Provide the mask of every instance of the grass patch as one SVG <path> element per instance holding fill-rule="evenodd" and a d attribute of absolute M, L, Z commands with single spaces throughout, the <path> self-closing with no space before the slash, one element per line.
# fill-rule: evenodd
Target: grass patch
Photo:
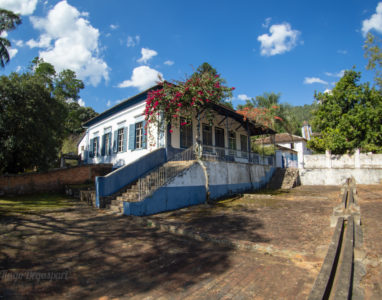
<path fill-rule="evenodd" d="M 37 211 L 46 211 L 57 210 L 70 207 L 73 205 L 73 199 L 66 197 L 68 196 L 57 194 L 36 194 L 32 195 L 12 196 L 5 197 L 5 196 L 0 197 L 0 215 L 7 215 L 17 213 L 27 213 Z"/>
<path fill-rule="evenodd" d="M 220 208 L 224 208 L 226 209 L 233 208 L 233 209 L 237 208 L 241 208 L 241 209 L 249 207 L 254 208 L 261 208 L 268 207 L 275 208 L 279 206 L 279 200 L 272 198 L 258 198 L 254 199 L 250 197 L 243 195 L 245 196 L 222 200 L 216 202 L 215 205 Z"/>

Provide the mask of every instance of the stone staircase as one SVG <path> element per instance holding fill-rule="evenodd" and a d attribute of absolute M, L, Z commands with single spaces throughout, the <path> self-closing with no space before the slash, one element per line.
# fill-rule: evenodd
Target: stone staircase
<path fill-rule="evenodd" d="M 170 180 L 186 170 L 195 162 L 193 161 L 170 161 L 150 172 L 133 183 L 123 188 L 115 194 L 111 196 L 106 197 L 106 208 L 108 208 L 112 211 L 118 213 L 123 213 L 123 202 L 137 202 L 142 200 L 146 197 L 150 195 Z"/>
<path fill-rule="evenodd" d="M 274 173 L 270 181 L 267 185 L 266 189 L 274 190 L 279 189 L 288 190 L 298 185 L 299 185 L 299 172 L 297 168 L 277 168 Z"/>

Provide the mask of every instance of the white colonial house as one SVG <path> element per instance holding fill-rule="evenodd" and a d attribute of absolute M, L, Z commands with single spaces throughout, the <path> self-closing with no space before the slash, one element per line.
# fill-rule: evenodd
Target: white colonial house
<path fill-rule="evenodd" d="M 268 183 L 275 169 L 274 157 L 265 157 L 251 152 L 250 143 L 250 136 L 265 134 L 275 134 L 272 130 L 248 120 L 225 105 L 212 104 L 213 118 L 212 122 L 207 121 L 203 112 L 187 126 L 180 126 L 181 120 L 165 127 L 159 122 L 146 124 L 144 113 L 149 90 L 160 89 L 158 85 L 120 103 L 85 123 L 86 133 L 77 147 L 83 163 L 91 164 L 108 163 L 112 164 L 115 170 L 105 176 L 95 177 L 95 196 L 92 201 L 100 208 L 108 207 L 113 210 L 129 215 L 147 215 L 197 204 L 204 203 L 210 199 L 214 199 L 251 189 L 258 189 Z"/>
<path fill-rule="evenodd" d="M 236 161 L 247 161 L 250 157 L 249 136 L 274 132 L 269 129 L 244 119 L 242 115 L 223 105 L 213 105 L 215 117 L 211 125 L 202 115 L 199 121 L 194 119 L 191 126 L 180 126 L 180 124 L 172 124 L 171 129 L 152 124 L 145 129 L 146 122 L 144 112 L 148 91 L 160 88 L 155 86 L 122 102 L 83 124 L 86 133 L 78 146 L 78 151 L 83 162 L 88 164 L 111 163 L 116 168 L 126 165 L 159 148 L 166 148 L 168 158 L 169 157 L 196 144 L 197 131 L 199 122 L 199 134 L 203 148 L 203 152 L 207 154 L 227 156 Z"/>

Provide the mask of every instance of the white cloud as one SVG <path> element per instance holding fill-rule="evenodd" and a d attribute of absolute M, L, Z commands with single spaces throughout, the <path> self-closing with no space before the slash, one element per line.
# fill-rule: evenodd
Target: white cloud
<path fill-rule="evenodd" d="M 108 100 L 106 106 L 109 107 L 113 104 L 112 103 L 111 100 Z"/>
<path fill-rule="evenodd" d="M 270 24 L 272 18 L 270 17 L 268 17 L 268 19 L 267 17 L 262 25 L 263 28 L 268 28 Z"/>
<path fill-rule="evenodd" d="M 342 70 L 336 73 L 326 72 L 325 71 L 325 75 L 332 77 L 336 77 L 340 78 L 343 77 L 343 76 L 345 72 L 345 70 Z"/>
<path fill-rule="evenodd" d="M 341 50 L 341 49 L 336 52 L 343 55 L 349 54 L 348 53 L 348 51 L 346 50 Z"/>
<path fill-rule="evenodd" d="M 85 107 L 85 102 L 81 97 L 78 101 L 78 104 L 83 107 Z"/>
<path fill-rule="evenodd" d="M 38 42 L 31 40 L 26 43 L 31 47 L 41 47 L 43 50 L 39 52 L 39 56 L 49 63 L 53 64 L 57 71 L 65 69 L 70 69 L 76 72 L 79 78 L 88 81 L 94 86 L 98 85 L 102 79 L 108 80 L 108 66 L 99 56 L 99 30 L 91 26 L 88 20 L 82 18 L 89 13 L 81 13 L 74 7 L 70 5 L 65 1 L 61 1 L 54 6 L 49 12 L 46 18 L 29 17 L 34 27 L 42 32 Z"/>
<path fill-rule="evenodd" d="M 8 33 L 6 31 L 2 31 L 4 32 L 1 32 L 0 37 L 5 38 L 9 37 L 8 36 Z"/>
<path fill-rule="evenodd" d="M 112 30 L 115 30 L 119 28 L 119 26 L 114 24 L 111 24 L 110 27 Z"/>
<path fill-rule="evenodd" d="M 19 72 L 23 69 L 22 68 L 21 66 L 17 66 L 15 71 L 18 73 Z"/>
<path fill-rule="evenodd" d="M 332 90 L 329 89 L 325 89 L 325 91 L 323 93 L 327 94 L 332 95 Z"/>
<path fill-rule="evenodd" d="M 140 43 L 140 36 L 138 35 L 134 36 L 136 37 L 128 36 L 127 41 L 127 47 L 134 47 Z"/>
<path fill-rule="evenodd" d="M 26 42 L 27 45 L 31 48 L 36 48 L 34 47 L 42 48 L 46 48 L 50 47 L 50 46 L 52 39 L 49 35 L 45 34 L 42 34 L 40 37 L 39 41 L 34 41 L 36 40 L 32 39 Z"/>
<path fill-rule="evenodd" d="M 22 15 L 30 15 L 33 13 L 35 9 L 37 4 L 37 0 L 0 0 L 0 7 L 4 9 L 10 10 L 16 13 L 18 13 Z"/>
<path fill-rule="evenodd" d="M 23 47 L 24 46 L 24 42 L 21 40 L 12 40 L 12 43 L 16 45 L 18 47 Z"/>
<path fill-rule="evenodd" d="M 266 56 L 271 56 L 284 53 L 290 51 L 296 46 L 297 42 L 300 32 L 292 29 L 290 23 L 284 23 L 282 24 L 278 24 L 272 25 L 269 29 L 270 35 L 266 34 L 261 35 L 257 38 L 261 45 L 261 55 Z"/>
<path fill-rule="evenodd" d="M 174 63 L 174 61 L 168 60 L 164 62 L 165 65 L 172 66 Z"/>
<path fill-rule="evenodd" d="M 370 19 L 367 19 L 362 22 L 362 32 L 364 36 L 368 33 L 367 32 L 373 29 L 380 33 L 382 33 L 382 2 L 379 2 L 376 8 L 376 13 L 371 16 Z"/>
<path fill-rule="evenodd" d="M 243 101 L 248 100 L 251 98 L 249 97 L 245 94 L 239 94 L 237 97 L 238 99 Z"/>
<path fill-rule="evenodd" d="M 151 59 L 158 54 L 155 50 L 152 50 L 147 48 L 143 48 L 142 47 L 141 52 L 142 57 L 137 60 L 137 62 L 142 63 L 146 63 Z"/>
<path fill-rule="evenodd" d="M 141 66 L 134 69 L 130 80 L 126 80 L 119 84 L 118 87 L 122 88 L 131 87 L 135 87 L 139 90 L 142 91 L 156 84 L 157 81 L 159 81 L 159 77 L 163 79 L 163 75 L 159 72 L 158 71 L 147 66 Z"/>
<path fill-rule="evenodd" d="M 16 56 L 17 52 L 18 54 L 18 49 L 11 48 L 7 49 L 10 57 L 10 59 L 11 59 Z"/>
<path fill-rule="evenodd" d="M 319 78 L 315 77 L 306 77 L 304 80 L 304 84 L 312 84 L 316 83 L 325 84 L 327 85 L 329 83 Z"/>

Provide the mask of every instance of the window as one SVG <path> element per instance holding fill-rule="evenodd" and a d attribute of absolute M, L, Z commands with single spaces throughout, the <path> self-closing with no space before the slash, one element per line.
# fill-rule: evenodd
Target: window
<path fill-rule="evenodd" d="M 248 137 L 244 135 L 240 135 L 240 141 L 241 147 L 242 157 L 247 157 L 248 147 L 247 138 Z"/>
<path fill-rule="evenodd" d="M 224 133 L 224 129 L 217 127 L 215 127 L 215 146 L 218 147 L 224 148 L 225 146 Z"/>
<path fill-rule="evenodd" d="M 124 128 L 120 128 L 119 130 L 118 128 L 117 135 L 117 152 L 122 152 L 124 151 L 123 147 L 124 135 L 125 135 Z"/>
<path fill-rule="evenodd" d="M 241 151 L 243 151 L 247 152 L 248 150 L 247 136 L 243 135 L 240 135 L 240 141 L 241 147 Z"/>
<path fill-rule="evenodd" d="M 147 147 L 145 129 L 145 121 L 142 121 L 137 123 L 129 125 L 129 134 L 128 145 L 128 149 L 132 151 L 136 149 L 146 149 Z"/>
<path fill-rule="evenodd" d="M 135 124 L 135 149 L 141 149 L 143 145 L 143 122 L 140 122 Z"/>
<path fill-rule="evenodd" d="M 206 124 L 203 124 L 202 127 L 203 130 L 202 131 L 203 145 L 212 146 L 212 127 Z"/>
<path fill-rule="evenodd" d="M 236 133 L 234 131 L 230 131 L 229 134 L 229 149 L 234 150 L 236 150 Z M 234 153 L 233 151 L 232 153 Z"/>
<path fill-rule="evenodd" d="M 193 145 L 193 141 L 192 122 L 191 124 L 183 125 L 180 126 L 180 147 L 183 148 L 188 148 L 192 146 Z M 180 118 L 180 122 L 181 124 L 186 122 L 187 121 L 183 118 Z"/>
<path fill-rule="evenodd" d="M 294 143 L 291 143 L 290 146 L 291 149 L 294 149 Z"/>
<path fill-rule="evenodd" d="M 104 139 L 105 155 L 111 155 L 111 132 L 107 133 L 106 132 Z"/>
<path fill-rule="evenodd" d="M 93 145 L 92 150 L 93 156 L 98 156 L 98 146 L 99 148 L 98 141 L 98 137 L 97 137 L 93 139 Z"/>

